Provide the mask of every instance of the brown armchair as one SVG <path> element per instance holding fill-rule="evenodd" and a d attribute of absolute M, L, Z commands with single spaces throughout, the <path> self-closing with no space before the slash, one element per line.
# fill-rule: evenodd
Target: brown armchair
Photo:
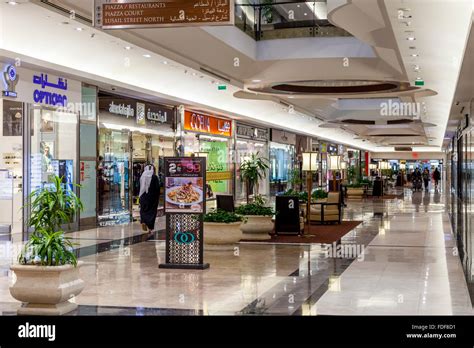
<path fill-rule="evenodd" d="M 342 216 L 342 205 L 340 199 L 340 192 L 329 192 L 326 202 L 315 203 L 311 203 L 310 214 L 310 222 L 316 222 L 322 224 L 331 222 L 332 223 L 336 222 L 341 224 Z"/>

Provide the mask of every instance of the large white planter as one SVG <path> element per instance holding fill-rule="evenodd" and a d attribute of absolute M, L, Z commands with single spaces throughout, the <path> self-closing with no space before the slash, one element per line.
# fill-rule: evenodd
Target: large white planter
<path fill-rule="evenodd" d="M 274 224 L 272 220 L 272 216 L 263 216 L 250 215 L 244 216 L 244 220 L 242 223 L 240 228 L 242 232 L 243 236 L 242 238 L 246 240 L 266 240 L 271 239 L 270 233 L 274 230 Z"/>
<path fill-rule="evenodd" d="M 84 262 L 79 261 L 77 267 L 71 265 L 55 266 L 13 265 L 9 268 L 15 273 L 16 280 L 10 287 L 10 293 L 16 299 L 24 303 L 22 308 L 18 310 L 18 315 L 63 315 L 77 308 L 77 304 L 68 300 L 78 295 L 84 288 L 84 281 L 80 278 L 79 269 Z"/>
<path fill-rule="evenodd" d="M 350 199 L 356 199 L 360 200 L 363 198 L 364 194 L 364 189 L 362 188 L 347 188 L 347 198 Z"/>
<path fill-rule="evenodd" d="M 227 223 L 222 223 L 204 222 L 204 246 L 206 250 L 232 250 L 235 246 L 242 238 L 242 233 L 240 229 L 241 222 Z"/>

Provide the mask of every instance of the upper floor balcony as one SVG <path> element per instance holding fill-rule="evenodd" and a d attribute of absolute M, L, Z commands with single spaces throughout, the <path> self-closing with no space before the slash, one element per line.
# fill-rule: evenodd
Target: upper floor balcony
<path fill-rule="evenodd" d="M 352 35 L 344 30 L 331 24 L 327 18 L 327 0 L 307 1 L 262 0 L 236 0 L 235 7 L 235 25 L 240 29 L 257 41 L 264 40 L 315 37 L 345 37 Z"/>

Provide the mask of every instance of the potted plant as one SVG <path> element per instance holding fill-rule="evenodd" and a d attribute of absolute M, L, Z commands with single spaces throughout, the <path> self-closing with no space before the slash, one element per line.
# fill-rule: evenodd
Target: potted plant
<path fill-rule="evenodd" d="M 251 154 L 250 158 L 242 162 L 240 166 L 240 179 L 246 183 L 246 195 L 247 203 L 249 203 L 249 196 L 255 192 L 257 196 L 259 193 L 259 180 L 266 178 L 266 173 L 269 167 L 268 163 L 268 159 L 260 157 L 259 152 L 255 154 Z"/>
<path fill-rule="evenodd" d="M 25 303 L 17 312 L 21 315 L 62 315 L 75 309 L 77 304 L 67 301 L 78 294 L 84 289 L 84 282 L 79 275 L 79 271 L 82 261 L 78 262 L 70 239 L 65 237 L 61 226 L 71 223 L 78 211 L 83 209 L 82 203 L 75 193 L 62 183 L 62 178 L 54 175 L 51 187 L 33 191 L 28 198 L 28 205 L 31 210 L 31 217 L 26 225 L 34 229 L 18 258 L 19 263 L 10 267 L 15 274 L 17 280 L 10 286 L 10 293 L 16 299 Z"/>
<path fill-rule="evenodd" d="M 265 201 L 262 196 L 257 196 L 254 202 L 237 207 L 236 213 L 245 217 L 240 228 L 243 234 L 243 239 L 256 240 L 266 240 L 271 238 L 269 234 L 274 230 L 274 225 L 272 218 L 275 213 L 272 208 L 265 206 Z"/>
<path fill-rule="evenodd" d="M 350 199 L 355 199 L 360 200 L 363 198 L 365 191 L 363 185 L 360 183 L 353 183 L 355 184 L 346 185 L 347 191 L 347 198 Z"/>
<path fill-rule="evenodd" d="M 312 199 L 315 203 L 319 203 L 324 201 L 328 196 L 328 194 L 325 190 L 321 189 L 317 189 L 313 191 L 312 195 Z"/>
<path fill-rule="evenodd" d="M 214 209 L 204 215 L 203 219 L 204 223 L 204 244 L 206 249 L 211 250 L 221 250 L 232 249 L 236 243 L 238 243 L 242 238 L 242 234 L 240 227 L 242 221 L 242 217 L 234 213 L 219 209 Z"/>

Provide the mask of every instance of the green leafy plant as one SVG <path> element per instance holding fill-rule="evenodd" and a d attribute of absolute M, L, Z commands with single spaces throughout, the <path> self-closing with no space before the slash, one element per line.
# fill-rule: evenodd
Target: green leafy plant
<path fill-rule="evenodd" d="M 324 190 L 320 189 L 316 189 L 312 194 L 312 198 L 315 199 L 324 199 L 328 197 L 328 193 Z"/>
<path fill-rule="evenodd" d="M 26 206 L 31 208 L 31 216 L 26 226 L 33 228 L 33 232 L 28 240 L 19 256 L 19 261 L 21 264 L 60 265 L 70 264 L 77 265 L 77 259 L 73 251 L 73 245 L 70 238 L 66 238 L 61 228 L 65 224 L 70 224 L 73 220 L 75 215 L 84 208 L 81 201 L 74 192 L 62 183 L 62 178 L 54 175 L 51 187 L 35 190 L 28 197 L 28 202 Z"/>
<path fill-rule="evenodd" d="M 292 188 L 295 189 L 300 185 L 301 185 L 302 181 L 301 177 L 301 173 L 299 169 L 294 169 L 290 171 L 289 176 L 289 181 L 291 185 Z"/>
<path fill-rule="evenodd" d="M 46 266 L 55 266 L 68 264 L 77 265 L 77 259 L 73 249 L 73 244 L 69 238 L 64 237 L 64 233 L 62 231 L 54 232 L 50 232 L 41 229 L 32 234 L 29 240 L 25 246 L 19 257 L 19 262 L 22 264 L 30 264 Z"/>
<path fill-rule="evenodd" d="M 269 24 L 273 22 L 273 0 L 264 0 L 263 3 L 264 6 L 262 6 L 262 14 L 263 18 L 265 18 L 266 23 Z"/>
<path fill-rule="evenodd" d="M 272 208 L 263 206 L 263 205 L 255 203 L 251 203 L 249 204 L 245 204 L 238 207 L 237 207 L 235 212 L 240 215 L 257 216 L 271 216 L 275 213 Z"/>
<path fill-rule="evenodd" d="M 237 213 L 230 212 L 220 209 L 214 209 L 204 215 L 203 221 L 205 222 L 222 223 L 230 223 L 239 222 L 243 220 L 242 216 L 235 214 Z"/>
<path fill-rule="evenodd" d="M 346 185 L 344 185 L 348 188 L 361 188 L 364 186 L 360 183 L 355 183 Z"/>
<path fill-rule="evenodd" d="M 267 171 L 269 167 L 268 163 L 268 159 L 260 157 L 259 152 L 255 154 L 251 154 L 250 158 L 242 162 L 240 166 L 240 179 L 246 183 L 247 187 L 247 202 L 249 202 L 249 195 L 253 193 L 250 188 L 255 188 L 255 192 L 258 196 L 259 190 L 259 180 L 264 179 L 266 176 Z"/>
<path fill-rule="evenodd" d="M 299 200 L 303 202 L 307 202 L 308 197 L 308 193 L 305 191 L 301 191 L 301 192 L 291 189 L 290 189 L 281 194 L 283 196 L 297 196 Z"/>
<path fill-rule="evenodd" d="M 369 189 L 370 188 L 373 186 L 373 182 L 371 180 L 367 179 L 362 179 L 361 181 L 360 179 L 360 184 L 364 185 L 368 185 Z"/>

